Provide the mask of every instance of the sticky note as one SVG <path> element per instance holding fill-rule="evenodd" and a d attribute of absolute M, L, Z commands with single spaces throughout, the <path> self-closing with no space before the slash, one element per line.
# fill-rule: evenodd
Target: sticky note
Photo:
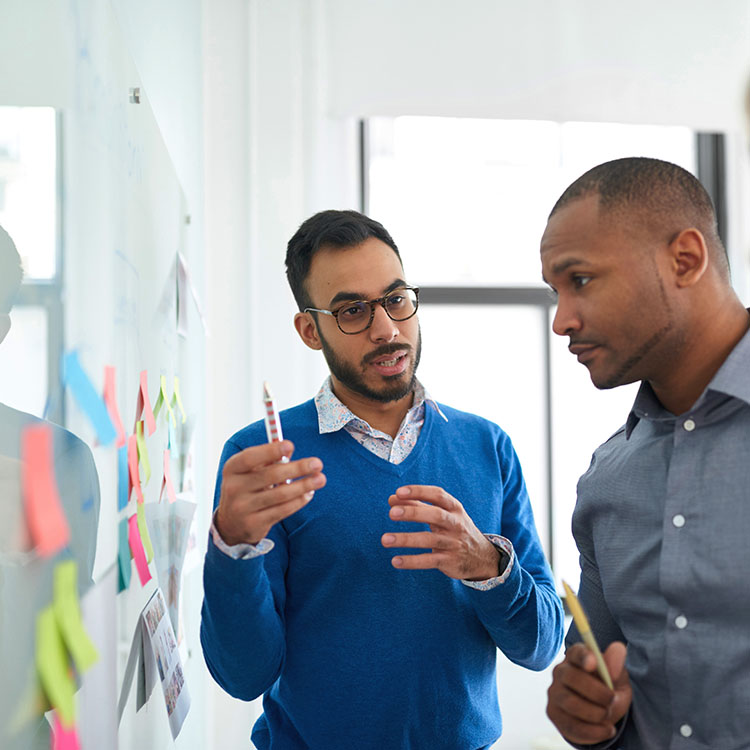
<path fill-rule="evenodd" d="M 111 444 L 116 438 L 116 432 L 104 401 L 98 394 L 91 381 L 83 369 L 79 361 L 77 352 L 73 351 L 63 357 L 63 377 L 65 384 L 71 391 L 80 407 L 90 420 L 97 434 L 97 438 L 100 444 L 105 446 Z"/>
<path fill-rule="evenodd" d="M 126 437 L 116 400 L 115 373 L 115 368 L 112 366 L 105 366 L 104 371 L 104 383 L 103 398 L 109 415 L 116 432 L 117 440 L 116 444 L 118 448 L 122 447 L 126 442 Z"/>
<path fill-rule="evenodd" d="M 165 488 L 167 491 L 167 497 L 170 503 L 176 502 L 176 496 L 171 476 L 171 470 L 170 466 L 171 462 L 170 453 L 170 449 L 165 449 L 164 454 L 163 479 L 160 494 L 160 500 Z"/>
<path fill-rule="evenodd" d="M 137 515 L 133 515 L 128 520 L 128 536 L 129 544 L 140 580 L 143 587 L 151 578 L 139 530 Z"/>
<path fill-rule="evenodd" d="M 173 408 L 167 393 L 167 383 L 165 375 L 160 375 L 160 388 L 158 397 L 153 410 L 156 419 L 163 405 L 166 407 L 165 415 L 168 414 L 167 421 L 173 423 L 171 424 L 176 425 L 176 421 Z"/>
<path fill-rule="evenodd" d="M 52 750 L 80 750 L 81 746 L 76 727 L 74 726 L 68 729 L 65 728 L 60 721 L 59 717 L 55 715 L 53 727 Z"/>
<path fill-rule="evenodd" d="M 131 578 L 131 553 L 129 545 L 128 522 L 127 518 L 119 521 L 118 532 L 118 592 L 125 590 L 129 587 Z"/>
<path fill-rule="evenodd" d="M 53 439 L 50 425 L 40 424 L 26 427 L 21 436 L 22 486 L 25 510 L 32 542 L 41 556 L 50 556 L 56 554 L 68 544 L 70 537 L 70 529 L 62 507 L 54 475 L 53 460 Z"/>
<path fill-rule="evenodd" d="M 127 506 L 129 499 L 129 477 L 128 454 L 128 446 L 125 444 L 118 448 L 118 490 L 117 494 L 118 500 L 118 510 L 121 510 Z"/>
<path fill-rule="evenodd" d="M 140 375 L 140 382 L 139 389 L 136 412 L 136 424 L 143 415 L 147 427 L 149 435 L 153 435 L 156 429 L 156 423 L 148 392 L 148 381 L 147 370 L 143 370 Z"/>
<path fill-rule="evenodd" d="M 183 424 L 186 422 L 187 418 L 186 414 L 181 397 L 180 392 L 180 383 L 179 378 L 176 374 L 174 377 L 174 389 L 172 401 L 172 406 L 177 405 L 180 410 L 182 419 L 181 420 Z"/>
<path fill-rule="evenodd" d="M 137 441 L 136 435 L 131 435 L 128 439 L 128 461 L 130 482 L 136 493 L 136 498 L 138 503 L 143 503 L 144 499 L 141 487 L 138 466 Z"/>
<path fill-rule="evenodd" d="M 63 726 L 69 729 L 73 726 L 75 718 L 75 704 L 74 699 L 75 687 L 66 650 L 59 629 L 53 606 L 49 605 L 38 614 L 36 626 L 36 664 L 41 683 L 45 693 L 53 708 L 57 710 Z"/>
<path fill-rule="evenodd" d="M 138 461 L 143 465 L 145 478 L 144 485 L 147 484 L 151 477 L 151 470 L 149 457 L 144 432 L 144 421 L 139 421 L 136 426 L 136 438 Z"/>
<path fill-rule="evenodd" d="M 168 447 L 175 458 L 179 456 L 179 446 L 177 442 L 176 435 L 176 426 L 169 422 L 168 425 Z"/>
<path fill-rule="evenodd" d="M 137 522 L 140 535 L 147 560 L 150 564 L 153 558 L 153 549 L 145 518 L 144 505 L 142 504 L 137 504 Z"/>
<path fill-rule="evenodd" d="M 87 671 L 98 659 L 98 654 L 85 629 L 80 610 L 77 587 L 77 564 L 75 560 L 71 559 L 59 563 L 54 570 L 54 596 L 53 605 L 60 633 L 79 673 Z"/>

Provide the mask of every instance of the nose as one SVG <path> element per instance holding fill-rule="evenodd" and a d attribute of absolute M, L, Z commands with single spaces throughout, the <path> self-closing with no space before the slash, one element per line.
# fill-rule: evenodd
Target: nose
<path fill-rule="evenodd" d="M 582 323 L 579 314 L 574 305 L 569 302 L 563 295 L 559 295 L 558 298 L 557 308 L 553 319 L 552 326 L 554 333 L 561 336 L 565 336 L 581 329 Z"/>
<path fill-rule="evenodd" d="M 396 322 L 389 317 L 382 305 L 376 303 L 372 324 L 368 330 L 371 341 L 381 343 L 388 343 L 396 339 L 400 332 Z"/>

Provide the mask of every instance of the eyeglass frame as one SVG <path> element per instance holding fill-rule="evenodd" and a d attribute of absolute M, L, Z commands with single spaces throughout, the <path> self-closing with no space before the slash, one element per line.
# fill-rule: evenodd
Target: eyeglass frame
<path fill-rule="evenodd" d="M 408 320 L 416 314 L 419 304 L 419 287 L 403 286 L 393 290 L 387 294 L 375 299 L 369 300 L 358 299 L 345 302 L 334 310 L 307 307 L 301 312 L 316 312 L 332 316 L 336 320 L 337 326 L 342 333 L 346 335 L 356 335 L 369 329 L 373 323 L 376 307 L 378 303 L 384 310 L 389 319 L 395 322 L 403 322 Z M 344 331 L 339 322 L 338 318 L 339 312 L 350 304 L 365 303 L 370 305 L 370 317 L 368 322 L 365 327 L 357 331 L 352 332 Z M 402 290 L 405 291 L 413 291 L 415 295 L 414 311 L 406 317 L 401 319 L 394 319 L 385 305 L 385 301 Z"/>

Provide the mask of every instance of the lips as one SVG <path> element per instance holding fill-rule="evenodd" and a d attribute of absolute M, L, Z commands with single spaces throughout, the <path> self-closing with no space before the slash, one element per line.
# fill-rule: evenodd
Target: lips
<path fill-rule="evenodd" d="M 400 349 L 386 354 L 382 354 L 370 360 L 368 364 L 379 373 L 383 375 L 392 375 L 399 374 L 405 371 L 408 361 L 408 350 L 404 349 Z"/>
<path fill-rule="evenodd" d="M 591 358 L 600 347 L 598 344 L 590 343 L 571 343 L 568 348 L 571 353 L 577 357 L 578 361 L 582 363 Z"/>

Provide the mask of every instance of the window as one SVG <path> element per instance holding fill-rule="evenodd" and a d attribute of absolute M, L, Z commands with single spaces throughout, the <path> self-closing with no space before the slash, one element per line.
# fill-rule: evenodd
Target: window
<path fill-rule="evenodd" d="M 62 350 L 62 322 L 60 250 L 59 119 L 54 109 L 45 107 L 0 107 L 0 223 L 12 237 L 21 256 L 25 275 L 24 282 L 11 314 L 12 326 L 7 338 L 0 346 L 0 400 L 9 405 L 40 416 L 46 413 L 52 420 L 62 422 L 63 406 L 59 375 L 59 363 Z"/>

